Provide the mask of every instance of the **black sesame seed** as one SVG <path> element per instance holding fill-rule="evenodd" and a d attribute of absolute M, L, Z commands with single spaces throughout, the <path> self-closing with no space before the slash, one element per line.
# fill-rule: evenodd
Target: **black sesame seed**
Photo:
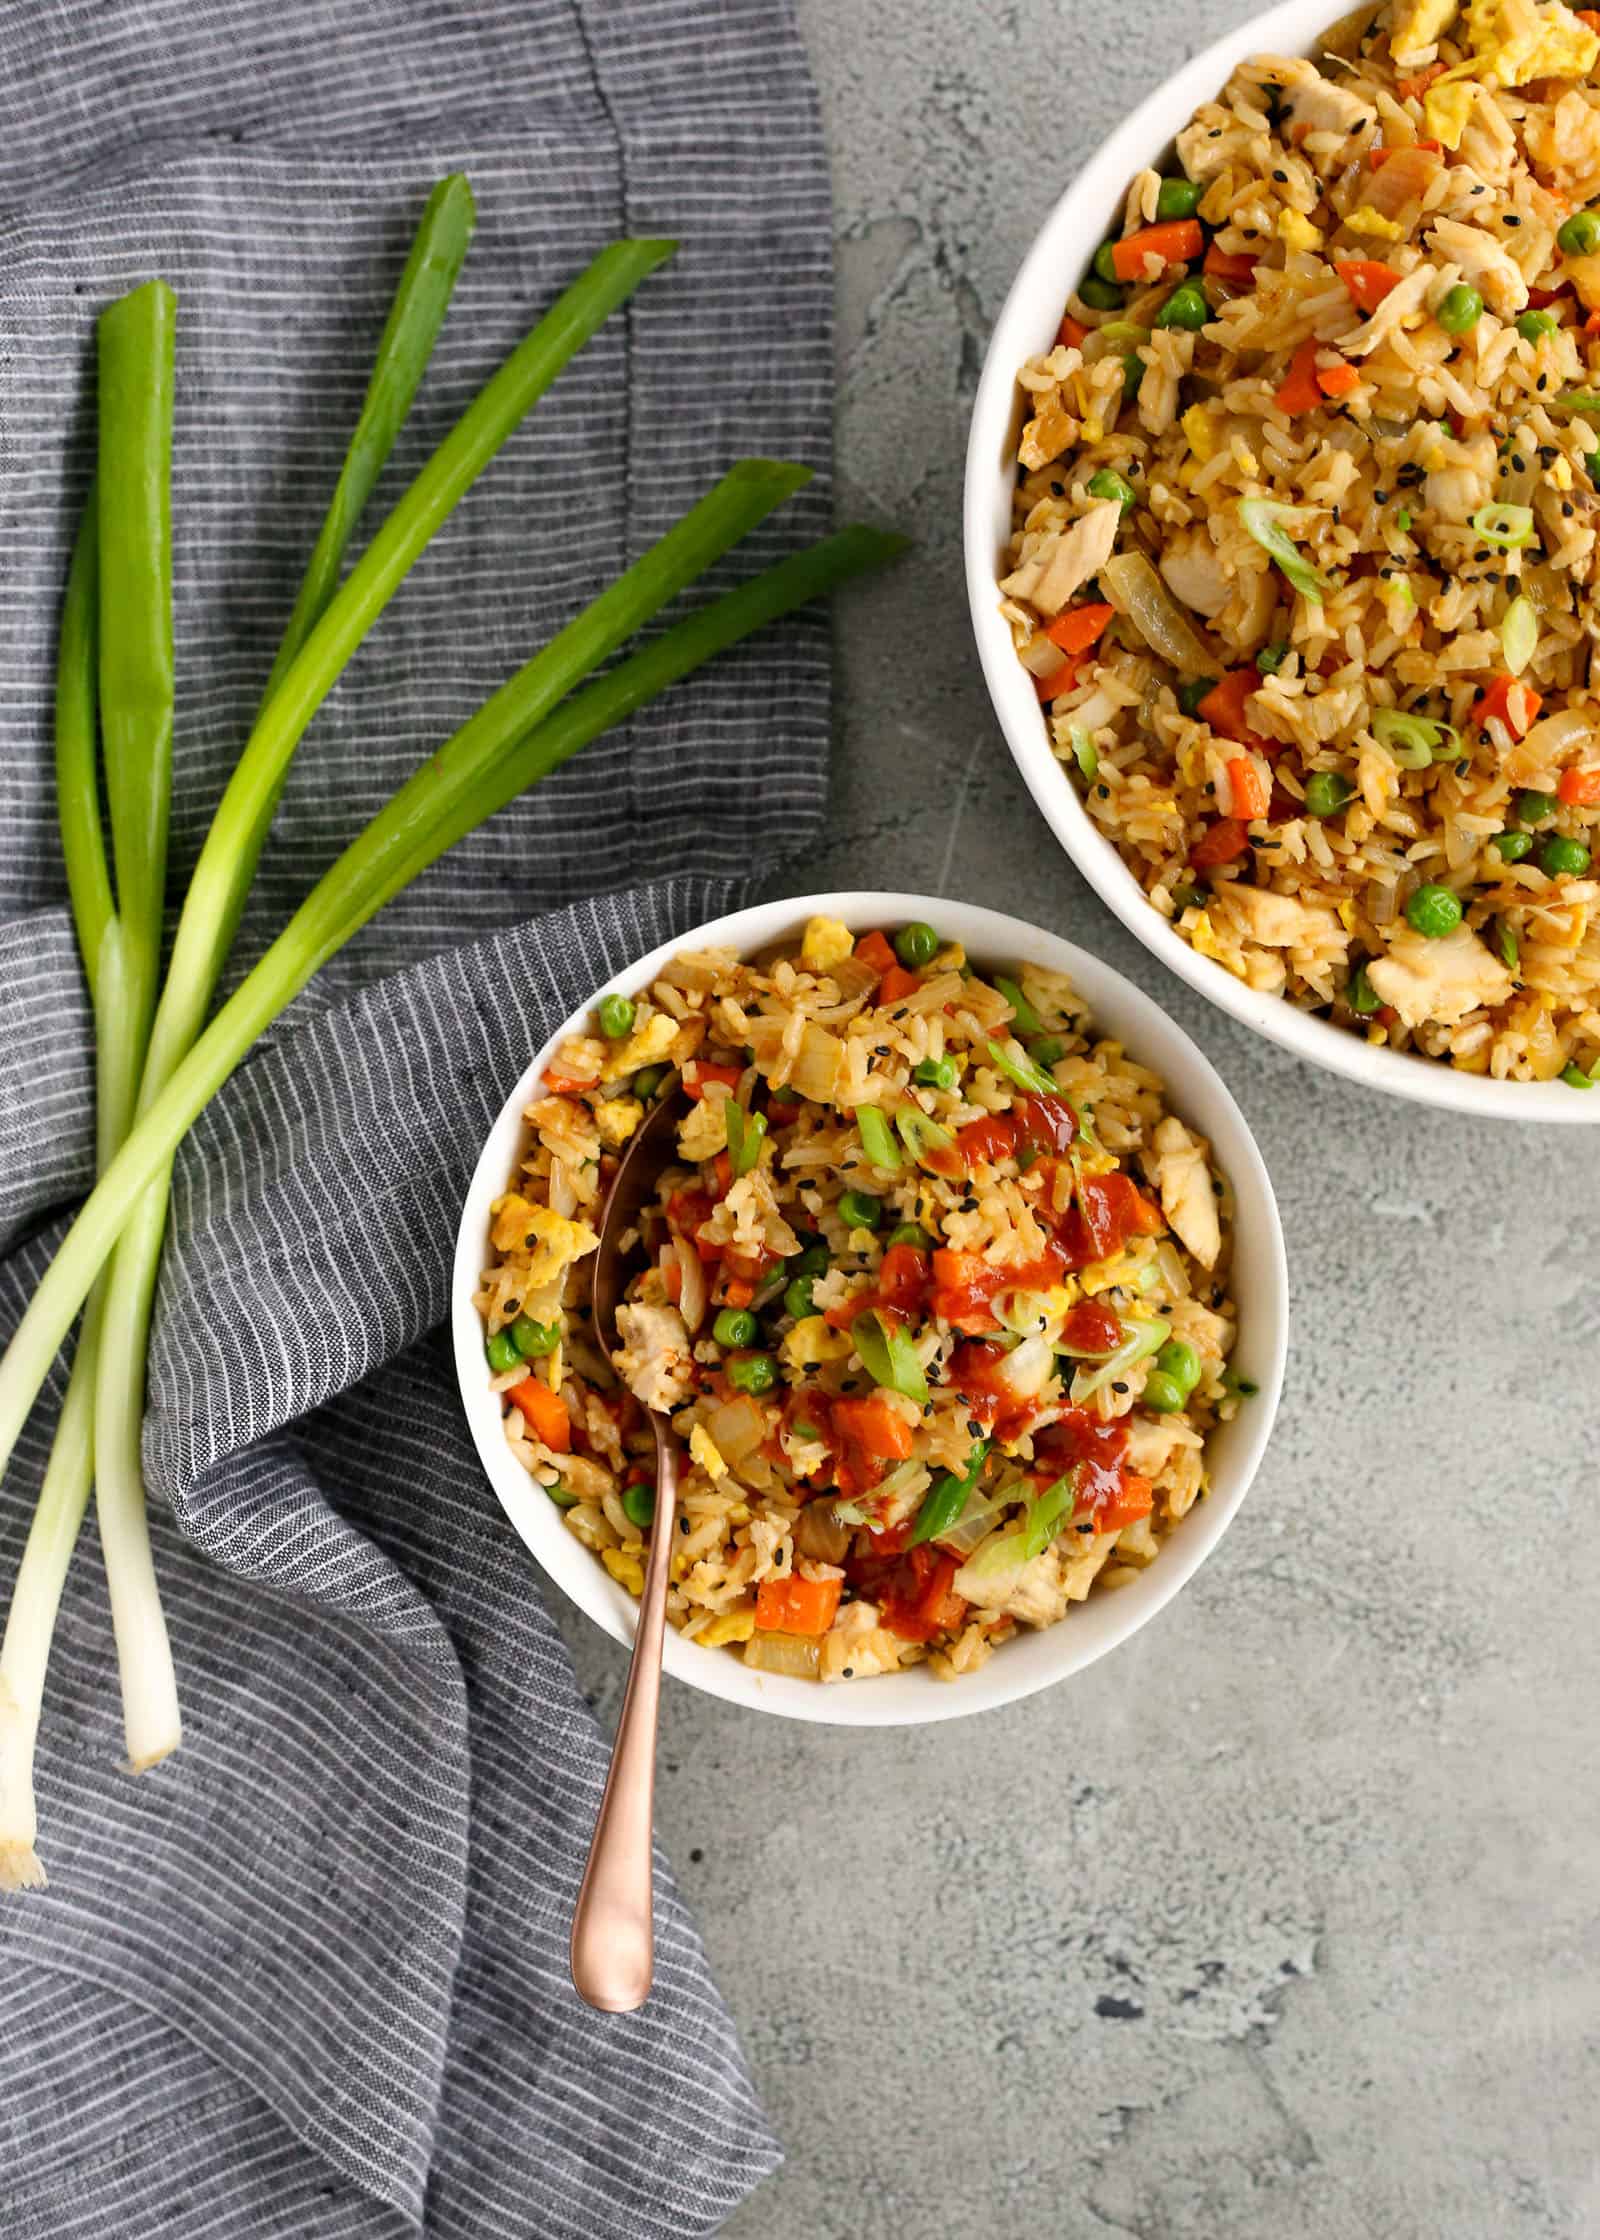
<path fill-rule="evenodd" d="M 1563 501 L 1562 510 L 1564 516 L 1570 518 L 1576 510 L 1570 501 Z"/>
<path fill-rule="evenodd" d="M 1104 799 L 1109 798 L 1109 788 L 1102 784 L 1095 788 L 1098 797 Z"/>
<path fill-rule="evenodd" d="M 842 1677 L 847 1679 L 854 1676 L 854 1668 L 845 1667 L 842 1671 Z"/>
<path fill-rule="evenodd" d="M 1521 222 L 1520 216 L 1510 213 L 1502 213 L 1502 222 L 1511 227 L 1519 227 Z"/>
<path fill-rule="evenodd" d="M 1087 1535 L 1093 1532 L 1093 1526 L 1091 1522 L 1083 1522 L 1078 1524 L 1074 1527 L 1078 1533 Z"/>
<path fill-rule="evenodd" d="M 1272 177 L 1276 182 L 1286 184 L 1288 180 L 1288 173 L 1283 168 L 1275 168 L 1272 173 Z"/>
<path fill-rule="evenodd" d="M 1112 1383 L 1112 1390 L 1120 1395 L 1126 1393 L 1129 1389 L 1128 1382 L 1119 1380 Z"/>
<path fill-rule="evenodd" d="M 1521 456 L 1514 452 L 1511 456 L 1511 465 L 1514 470 L 1520 473 L 1526 470 L 1526 463 Z"/>
<path fill-rule="evenodd" d="M 891 1051 L 891 1046 L 887 1044 L 874 1045 L 874 1054 L 880 1056 L 889 1056 Z"/>
<path fill-rule="evenodd" d="M 679 1529 L 681 1533 L 686 1535 L 690 1530 L 690 1520 L 686 1517 L 679 1518 Z"/>
<path fill-rule="evenodd" d="M 967 1425 L 967 1430 L 969 1435 L 976 1438 L 982 1435 L 983 1427 L 980 1421 L 975 1418 L 969 1418 Z"/>

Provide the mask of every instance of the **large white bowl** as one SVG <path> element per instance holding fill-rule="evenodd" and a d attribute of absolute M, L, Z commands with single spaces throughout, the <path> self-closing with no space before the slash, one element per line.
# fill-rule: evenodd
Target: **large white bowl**
<path fill-rule="evenodd" d="M 748 954 L 798 932 L 814 913 L 839 918 L 857 932 L 923 918 L 963 943 L 976 960 L 997 965 L 1023 958 L 1069 973 L 1103 1028 L 1164 1077 L 1174 1108 L 1209 1137 L 1235 1192 L 1237 1211 L 1231 1291 L 1241 1313 L 1235 1364 L 1261 1388 L 1210 1444 L 1211 1492 L 1175 1529 L 1154 1564 L 1127 1586 L 1095 1594 L 1057 1626 L 1006 1643 L 980 1671 L 945 1686 L 920 1669 L 830 1687 L 753 1671 L 728 1651 L 701 1649 L 667 1628 L 665 1670 L 713 1695 L 779 1716 L 858 1726 L 932 1723 L 1018 1699 L 1082 1669 L 1137 1631 L 1178 1592 L 1216 1545 L 1244 1497 L 1265 1448 L 1278 1402 L 1286 1351 L 1288 1293 L 1285 1254 L 1273 1190 L 1259 1151 L 1234 1100 L 1195 1044 L 1146 996 L 1106 965 L 1055 936 L 993 911 L 922 896 L 849 892 L 758 905 L 711 923 L 659 948 L 604 985 L 631 994 L 644 990 L 677 950 L 717 944 Z M 523 1112 L 558 1043 L 583 1025 L 587 1004 L 547 1042 L 512 1089 L 480 1157 L 463 1209 L 453 1271 L 451 1331 L 466 1416 L 485 1470 L 514 1528 L 546 1572 L 584 1612 L 620 1642 L 631 1643 L 637 1605 L 563 1525 L 560 1513 L 515 1460 L 504 1439 L 501 1400 L 490 1389 L 474 1292 L 488 1257 L 489 1208 L 515 1170 L 523 1138 Z"/>
<path fill-rule="evenodd" d="M 1218 1007 L 1303 1058 L 1388 1094 L 1479 1116 L 1563 1123 L 1600 1122 L 1600 1091 L 1588 1096 L 1566 1085 L 1502 1082 L 1462 1072 L 1443 1063 L 1367 1044 L 1361 1037 L 1280 998 L 1251 990 L 1219 964 L 1198 954 L 1151 905 L 1133 873 L 1094 824 L 1054 754 L 1031 679 L 1016 658 L 997 589 L 1001 555 L 1011 533 L 1016 443 L 1021 421 L 1015 374 L 1026 359 L 1050 347 L 1072 285 L 1118 220 L 1128 181 L 1145 164 L 1158 164 L 1199 104 L 1217 94 L 1238 62 L 1256 52 L 1309 53 L 1342 12 L 1333 0 L 1290 0 L 1244 23 L 1189 61 L 1113 132 L 1055 205 L 1022 264 L 993 332 L 973 410 L 965 475 L 964 552 L 972 619 L 986 682 L 1006 740 L 1035 802 L 1065 851 L 1102 899 L 1155 956 Z"/>

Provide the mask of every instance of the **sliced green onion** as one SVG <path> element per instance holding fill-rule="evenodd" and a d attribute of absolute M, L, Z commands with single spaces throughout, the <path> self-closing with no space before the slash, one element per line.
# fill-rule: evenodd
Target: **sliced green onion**
<path fill-rule="evenodd" d="M 1264 499 L 1243 499 L 1238 506 L 1240 519 L 1247 531 L 1275 563 L 1294 589 L 1310 601 L 1319 603 L 1328 585 L 1327 579 L 1306 560 L 1283 525 L 1296 518 L 1296 509 Z"/>
<path fill-rule="evenodd" d="M 1415 769 L 1426 767 L 1434 761 L 1453 759 L 1460 751 L 1459 732 L 1448 723 L 1389 708 L 1381 708 L 1373 712 L 1370 727 L 1375 738 L 1391 750 L 1396 761 L 1404 768 Z"/>
<path fill-rule="evenodd" d="M 1151 338 L 1151 329 L 1132 321 L 1119 319 L 1104 322 L 1094 331 L 1111 342 L 1141 345 L 1149 342 Z"/>
<path fill-rule="evenodd" d="M 917 1164 L 938 1171 L 931 1163 L 940 1156 L 953 1153 L 956 1141 L 950 1131 L 914 1106 L 906 1105 L 895 1113 L 895 1125 L 910 1156 Z"/>
<path fill-rule="evenodd" d="M 957 1525 L 982 1473 L 989 1448 L 987 1440 L 980 1440 L 972 1449 L 967 1469 L 963 1474 L 948 1474 L 937 1480 L 924 1501 L 907 1545 L 915 1546 L 940 1537 Z"/>
<path fill-rule="evenodd" d="M 737 1179 L 752 1171 L 758 1163 L 768 1124 L 766 1114 L 746 1112 L 730 1095 L 724 1102 L 724 1114 L 731 1174 Z"/>
<path fill-rule="evenodd" d="M 1039 1495 L 1029 1510 L 1023 1533 L 1023 1561 L 1030 1561 L 1042 1554 L 1075 1510 L 1081 1472 L 1075 1469 L 1054 1482 Z"/>
<path fill-rule="evenodd" d="M 1518 934 L 1505 918 L 1498 918 L 1495 923 L 1495 948 L 1503 964 L 1514 973 L 1519 968 L 1520 944 Z"/>
<path fill-rule="evenodd" d="M 1159 1317 L 1147 1321 L 1125 1325 L 1129 1333 L 1123 1343 L 1085 1381 L 1074 1380 L 1072 1397 L 1075 1405 L 1080 1405 L 1123 1375 L 1124 1371 L 1159 1351 L 1171 1335 L 1170 1325 Z"/>
<path fill-rule="evenodd" d="M 1061 1091 L 1053 1076 L 1037 1065 L 1014 1039 L 1002 1044 L 988 1037 L 985 1045 L 992 1062 L 1006 1078 L 1027 1094 L 1060 1097 Z"/>
<path fill-rule="evenodd" d="M 1069 740 L 1074 757 L 1082 775 L 1086 782 L 1092 782 L 1097 774 L 1099 763 L 1098 751 L 1090 731 L 1084 725 L 1072 724 L 1069 728 Z"/>
<path fill-rule="evenodd" d="M 1586 389 L 1575 389 L 1559 394 L 1549 401 L 1553 404 L 1581 414 L 1600 414 L 1600 392 Z"/>
<path fill-rule="evenodd" d="M 993 976 L 993 984 L 1011 1006 L 1013 1014 L 1013 1025 L 1019 1035 L 1035 1035 L 1045 1032 L 1045 1022 L 1023 993 L 1017 982 L 1005 976 L 997 974 Z"/>
<path fill-rule="evenodd" d="M 856 1108 L 854 1116 L 858 1131 L 870 1162 L 875 1166 L 886 1171 L 897 1171 L 902 1163 L 900 1148 L 895 1141 L 883 1112 L 876 1106 Z"/>
<path fill-rule="evenodd" d="M 1509 550 L 1521 549 L 1533 541 L 1534 533 L 1534 518 L 1531 508 L 1495 501 L 1480 508 L 1470 516 L 1470 525 L 1482 542 L 1498 549 Z"/>
<path fill-rule="evenodd" d="M 1502 622 L 1500 635 L 1505 663 L 1511 674 L 1520 675 L 1532 659 L 1536 650 L 1540 633 L 1538 613 L 1527 594 L 1520 594 L 1511 603 Z"/>
<path fill-rule="evenodd" d="M 929 1388 L 913 1342 L 905 1328 L 876 1309 L 868 1309 L 854 1318 L 850 1333 L 853 1346 L 874 1382 L 921 1403 L 927 1401 Z"/>
<path fill-rule="evenodd" d="M 1600 1060 L 1596 1060 L 1595 1070 L 1587 1072 L 1575 1062 L 1570 1063 L 1563 1069 L 1560 1079 L 1568 1086 L 1579 1089 L 1589 1089 L 1600 1083 Z"/>

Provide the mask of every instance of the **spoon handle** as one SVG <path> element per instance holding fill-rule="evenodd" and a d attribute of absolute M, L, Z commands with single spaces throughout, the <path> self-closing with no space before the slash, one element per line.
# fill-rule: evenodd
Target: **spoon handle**
<path fill-rule="evenodd" d="M 630 2012 L 645 2003 L 653 1980 L 653 1796 L 666 1598 L 676 1523 L 680 1447 L 666 1421 L 653 1416 L 657 1448 L 656 1495 L 651 1537 L 631 1664 L 606 1785 L 573 1920 L 570 1949 L 571 1978 L 581 1997 L 592 2007 L 609 2012 Z"/>

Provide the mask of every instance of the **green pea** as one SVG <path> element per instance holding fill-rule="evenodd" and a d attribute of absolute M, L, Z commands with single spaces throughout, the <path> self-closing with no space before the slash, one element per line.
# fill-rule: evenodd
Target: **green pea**
<path fill-rule="evenodd" d="M 654 1065 L 643 1068 L 633 1077 L 632 1088 L 634 1096 L 641 1102 L 647 1103 L 653 1100 L 670 1073 L 672 1069 L 665 1065 Z"/>
<path fill-rule="evenodd" d="M 1174 917 L 1180 919 L 1188 909 L 1200 906 L 1204 898 L 1201 889 L 1191 884 L 1186 884 L 1175 891 L 1173 895 L 1173 905 Z"/>
<path fill-rule="evenodd" d="M 1119 473 L 1107 467 L 1097 471 L 1089 480 L 1087 488 L 1090 495 L 1102 500 L 1115 500 L 1125 515 L 1137 506 L 1138 496 L 1132 485 Z"/>
<path fill-rule="evenodd" d="M 1177 694 L 1178 703 L 1183 713 L 1191 717 L 1198 715 L 1200 704 L 1216 686 L 1218 680 L 1211 677 L 1202 677 L 1190 680 L 1179 687 Z"/>
<path fill-rule="evenodd" d="M 1080 281 L 1077 293 L 1084 305 L 1092 310 L 1105 311 L 1120 309 L 1124 299 L 1122 288 L 1104 280 L 1098 274 L 1091 272 Z"/>
<path fill-rule="evenodd" d="M 640 1480 L 629 1485 L 622 1494 L 622 1507 L 630 1522 L 642 1530 L 648 1529 L 653 1522 L 656 1496 L 654 1484 Z"/>
<path fill-rule="evenodd" d="M 1540 851 L 1539 860 L 1541 869 L 1550 877 L 1582 875 L 1588 868 L 1591 860 L 1591 851 L 1585 844 L 1575 838 L 1557 834 L 1548 839 Z"/>
<path fill-rule="evenodd" d="M 814 1295 L 815 1276 L 801 1276 L 793 1279 L 787 1284 L 783 1296 L 784 1310 L 797 1321 L 806 1318 L 815 1312 Z"/>
<path fill-rule="evenodd" d="M 920 1251 L 932 1251 L 935 1242 L 927 1230 L 919 1224 L 912 1222 L 897 1225 L 890 1233 L 886 1240 L 888 1246 L 907 1246 Z"/>
<path fill-rule="evenodd" d="M 1120 285 L 1120 279 L 1114 260 L 1116 243 L 1107 240 L 1096 250 L 1093 261 L 1093 271 L 1102 281 L 1115 285 Z"/>
<path fill-rule="evenodd" d="M 1347 780 L 1337 773 L 1319 771 L 1312 774 L 1307 780 L 1305 790 L 1305 805 L 1308 813 L 1320 819 L 1338 814 L 1351 798 L 1353 788 Z"/>
<path fill-rule="evenodd" d="M 1207 324 L 1211 316 L 1210 309 L 1202 289 L 1193 281 L 1185 281 L 1174 289 L 1155 314 L 1154 326 L 1197 332 Z"/>
<path fill-rule="evenodd" d="M 554 1505 L 563 1510 L 569 1509 L 576 1505 L 579 1497 L 576 1492 L 557 1482 L 546 1487 L 546 1492 Z"/>
<path fill-rule="evenodd" d="M 723 1308 L 715 1317 L 712 1328 L 712 1336 L 717 1344 L 725 1348 L 746 1348 L 759 1336 L 759 1325 L 756 1315 L 745 1309 Z"/>
<path fill-rule="evenodd" d="M 511 1335 L 521 1358 L 528 1360 L 542 1358 L 555 1351 L 561 1340 L 561 1328 L 559 1324 L 545 1324 L 528 1317 L 519 1317 L 511 1327 Z"/>
<path fill-rule="evenodd" d="M 1031 1043 L 1030 1054 L 1036 1064 L 1048 1072 L 1066 1056 L 1066 1043 L 1061 1038 L 1048 1036 Z"/>
<path fill-rule="evenodd" d="M 1371 986 L 1366 962 L 1361 962 L 1355 969 L 1347 986 L 1346 999 L 1352 1010 L 1359 1016 L 1371 1016 L 1380 1008 L 1378 996 Z"/>
<path fill-rule="evenodd" d="M 1462 282 L 1451 287 L 1442 302 L 1437 313 L 1438 323 L 1448 334 L 1459 335 L 1469 332 L 1482 315 L 1484 306 L 1482 297 L 1478 290 Z"/>
<path fill-rule="evenodd" d="M 1158 190 L 1157 205 L 1157 218 L 1161 221 L 1171 221 L 1193 217 L 1198 209 L 1203 193 L 1202 186 L 1186 177 L 1170 177 L 1162 180 Z"/>
<path fill-rule="evenodd" d="M 1287 643 L 1280 643 L 1260 649 L 1255 658 L 1255 664 L 1260 674 L 1275 674 L 1280 670 L 1290 650 Z"/>
<path fill-rule="evenodd" d="M 1556 239 L 1559 249 L 1566 255 L 1589 255 L 1600 245 L 1600 217 L 1594 210 L 1586 208 L 1573 213 L 1559 228 Z"/>
<path fill-rule="evenodd" d="M 1524 831 L 1512 831 L 1508 830 L 1494 837 L 1490 844 L 1496 849 L 1504 862 L 1511 863 L 1522 860 L 1531 852 L 1534 844 L 1531 834 Z"/>
<path fill-rule="evenodd" d="M 726 1373 L 729 1383 L 735 1390 L 752 1395 L 761 1395 L 770 1391 L 777 1382 L 777 1367 L 771 1355 L 758 1352 L 739 1354 L 726 1364 Z"/>
<path fill-rule="evenodd" d="M 501 1330 L 489 1338 L 486 1345 L 486 1356 L 492 1372 L 497 1375 L 505 1373 L 520 1366 L 522 1358 L 510 1330 Z"/>
<path fill-rule="evenodd" d="M 1558 805 L 1555 799 L 1547 793 L 1533 790 L 1523 790 L 1516 795 L 1513 805 L 1513 814 L 1519 823 L 1530 826 L 1543 822 L 1555 815 Z"/>
<path fill-rule="evenodd" d="M 1186 1398 L 1200 1381 L 1203 1366 L 1197 1352 L 1190 1344 L 1173 1339 L 1161 1347 L 1155 1358 L 1155 1371 L 1171 1379 Z"/>
<path fill-rule="evenodd" d="M 1147 1377 L 1142 1396 L 1145 1405 L 1156 1412 L 1167 1413 L 1181 1411 L 1185 1402 L 1185 1395 L 1172 1377 L 1160 1371 L 1152 1371 Z"/>
<path fill-rule="evenodd" d="M 863 1228 L 876 1230 L 882 1215 L 882 1203 L 878 1197 L 858 1189 L 848 1189 L 842 1193 L 838 1201 L 838 1212 L 850 1229 Z"/>
<path fill-rule="evenodd" d="M 602 1034 L 609 1039 L 622 1039 L 632 1030 L 636 1008 L 632 1000 L 617 994 L 608 994 L 599 1001 L 598 1018 Z"/>
<path fill-rule="evenodd" d="M 826 1242 L 820 1239 L 814 1239 L 802 1247 L 799 1253 L 788 1258 L 785 1263 L 787 1273 L 791 1276 L 816 1276 L 826 1273 L 831 1263 L 831 1256 Z"/>
<path fill-rule="evenodd" d="M 949 1058 L 921 1060 L 914 1069 L 912 1077 L 915 1084 L 939 1090 L 955 1090 L 959 1080 L 959 1069 L 955 1061 Z"/>
<path fill-rule="evenodd" d="M 921 921 L 914 921 L 901 928 L 895 937 L 894 948 L 903 966 L 908 970 L 919 971 L 929 964 L 941 945 L 940 937 L 930 925 Z"/>
<path fill-rule="evenodd" d="M 1546 335 L 1555 331 L 1559 324 L 1556 315 L 1547 309 L 1531 309 L 1520 315 L 1516 322 L 1517 331 L 1522 338 L 1536 344 Z"/>
<path fill-rule="evenodd" d="M 1124 402 L 1131 401 L 1138 393 L 1145 370 L 1144 363 L 1135 351 L 1123 356 L 1124 381 L 1123 394 Z"/>
<path fill-rule="evenodd" d="M 1448 887 L 1429 881 L 1418 887 L 1405 904 L 1405 915 L 1413 929 L 1427 938 L 1441 938 L 1453 932 L 1461 924 L 1463 909 L 1459 896 Z"/>

